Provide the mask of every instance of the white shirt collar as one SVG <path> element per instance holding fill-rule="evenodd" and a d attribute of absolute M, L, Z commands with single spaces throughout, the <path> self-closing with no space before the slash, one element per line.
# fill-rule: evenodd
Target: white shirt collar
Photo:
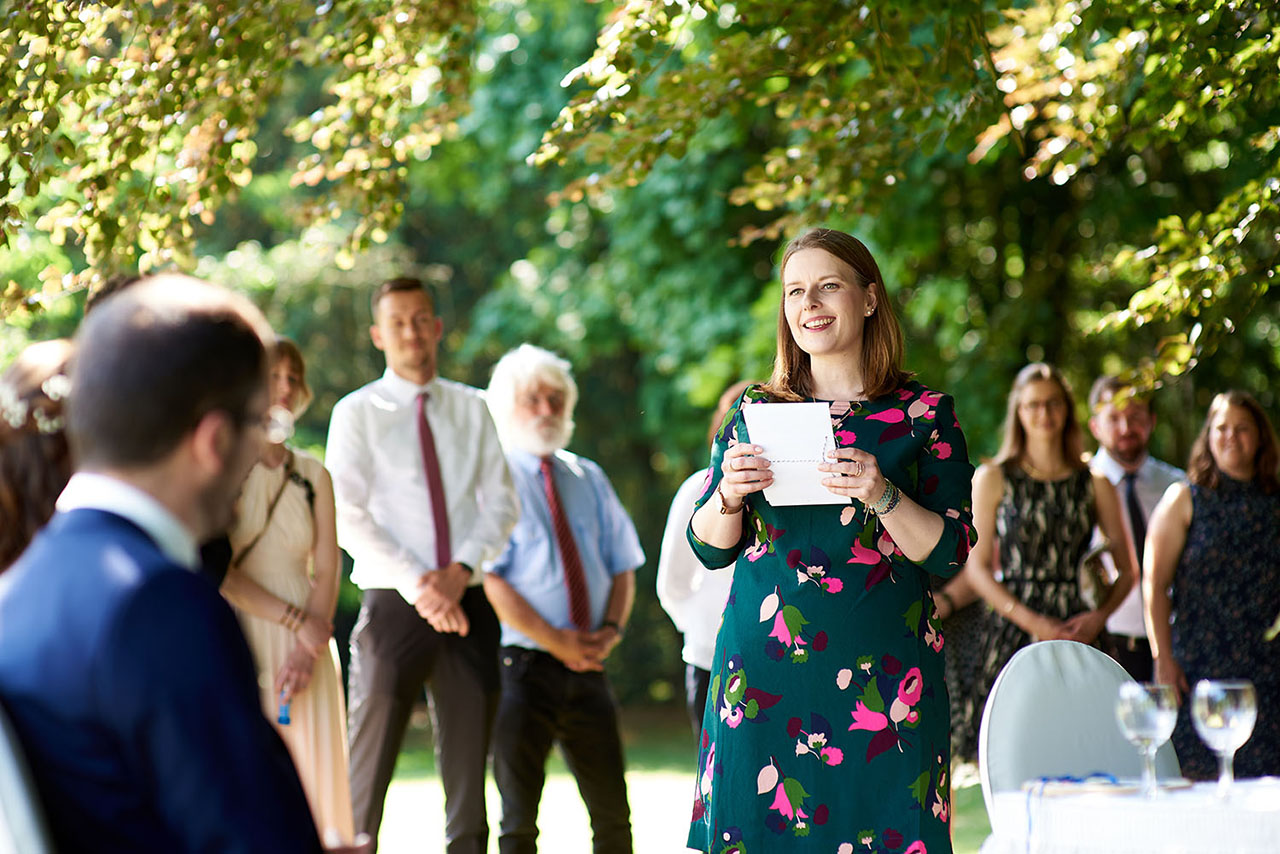
<path fill-rule="evenodd" d="M 91 509 L 111 512 L 133 522 L 152 538 L 163 553 L 174 562 L 190 570 L 196 570 L 199 566 L 198 548 L 193 536 L 177 517 L 151 495 L 133 486 L 108 475 L 80 471 L 73 475 L 56 502 L 58 511 L 66 512 L 78 509 Z"/>
<path fill-rule="evenodd" d="M 1128 472 L 1119 462 L 1109 455 L 1106 449 L 1100 447 L 1095 455 L 1098 469 L 1100 473 L 1113 483 L 1120 482 Z M 1141 480 L 1144 472 L 1151 458 L 1149 454 L 1144 457 L 1142 462 L 1134 473 L 1137 480 Z"/>
<path fill-rule="evenodd" d="M 434 389 L 438 378 L 434 377 L 424 385 L 417 384 L 395 373 L 391 368 L 387 367 L 382 377 L 384 394 L 400 405 L 408 405 L 416 401 L 418 395 L 425 391 L 431 393 Z"/>

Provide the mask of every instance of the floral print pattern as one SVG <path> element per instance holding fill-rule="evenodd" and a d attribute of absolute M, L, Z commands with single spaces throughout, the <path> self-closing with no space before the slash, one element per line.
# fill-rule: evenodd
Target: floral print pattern
<path fill-rule="evenodd" d="M 710 854 L 738 854 L 796 849 L 834 854 L 949 854 L 949 718 L 942 652 L 945 643 L 930 590 L 961 569 L 974 540 L 970 507 L 971 466 L 951 398 L 913 382 L 875 401 L 829 403 L 837 446 L 855 446 L 875 455 L 882 473 L 912 499 L 943 517 L 944 531 L 932 553 L 918 563 L 907 558 L 877 518 L 856 501 L 844 506 L 772 507 L 760 493 L 748 497 L 743 540 L 735 549 L 715 549 L 689 536 L 695 550 L 709 567 L 736 562 L 734 586 L 718 638 L 712 686 L 705 714 L 689 845 Z M 710 471 L 699 506 L 715 492 L 725 451 L 738 441 L 750 441 L 740 407 L 767 401 L 755 386 L 744 393 L 717 432 Z"/>

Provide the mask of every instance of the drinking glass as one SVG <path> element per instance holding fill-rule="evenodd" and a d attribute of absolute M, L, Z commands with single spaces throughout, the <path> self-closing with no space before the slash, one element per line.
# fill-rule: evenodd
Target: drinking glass
<path fill-rule="evenodd" d="M 1257 718 L 1257 699 L 1254 685 L 1246 680 L 1200 680 L 1194 687 L 1191 712 L 1195 728 L 1200 737 L 1219 757 L 1220 769 L 1218 795 L 1224 798 L 1228 795 L 1234 778 L 1233 771 L 1234 754 L 1250 737 Z"/>
<path fill-rule="evenodd" d="M 1166 684 L 1126 682 L 1120 686 L 1116 709 L 1117 722 L 1124 736 L 1140 750 L 1143 758 L 1142 792 L 1145 797 L 1154 798 L 1158 791 L 1155 772 L 1155 758 L 1158 748 L 1168 740 L 1172 733 L 1177 719 L 1176 696 L 1172 687 Z"/>

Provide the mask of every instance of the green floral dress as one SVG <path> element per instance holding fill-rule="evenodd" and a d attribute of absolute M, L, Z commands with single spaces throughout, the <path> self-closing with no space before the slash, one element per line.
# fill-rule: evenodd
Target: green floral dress
<path fill-rule="evenodd" d="M 947 577 L 959 572 L 975 539 L 970 510 L 972 467 L 950 397 L 912 382 L 888 396 L 862 403 L 830 403 L 837 446 L 854 446 L 876 455 L 882 473 L 915 501 L 944 517 L 944 532 L 932 553 L 920 564 L 905 558 L 875 517 L 856 501 L 849 505 L 773 507 L 758 493 L 748 498 L 743 540 L 733 549 L 716 549 L 688 535 L 702 563 L 714 568 L 736 561 L 733 586 L 718 637 L 702 734 L 689 846 L 713 854 L 755 854 L 785 850 L 833 854 L 948 854 L 950 844 L 949 703 L 944 678 L 943 640 L 931 592 L 931 576 Z M 716 436 L 708 479 L 697 506 L 709 499 L 719 482 L 724 451 L 738 441 L 749 441 L 740 407 L 768 400 L 753 386 L 740 398 Z"/>

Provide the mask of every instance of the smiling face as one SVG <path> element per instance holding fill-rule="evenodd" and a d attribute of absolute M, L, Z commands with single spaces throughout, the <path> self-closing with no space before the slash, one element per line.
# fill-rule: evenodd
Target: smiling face
<path fill-rule="evenodd" d="M 795 252 L 787 261 L 783 271 L 783 307 L 788 326 L 796 345 L 811 357 L 838 355 L 860 357 L 863 333 L 867 316 L 874 311 L 876 303 L 876 285 L 862 286 L 852 267 L 823 249 L 809 248 Z"/>
<path fill-rule="evenodd" d="M 1217 409 L 1212 418 L 1209 429 L 1209 450 L 1219 469 L 1236 480 L 1249 480 L 1253 478 L 1261 439 L 1256 421 L 1249 410 L 1242 406 L 1228 405 Z"/>

